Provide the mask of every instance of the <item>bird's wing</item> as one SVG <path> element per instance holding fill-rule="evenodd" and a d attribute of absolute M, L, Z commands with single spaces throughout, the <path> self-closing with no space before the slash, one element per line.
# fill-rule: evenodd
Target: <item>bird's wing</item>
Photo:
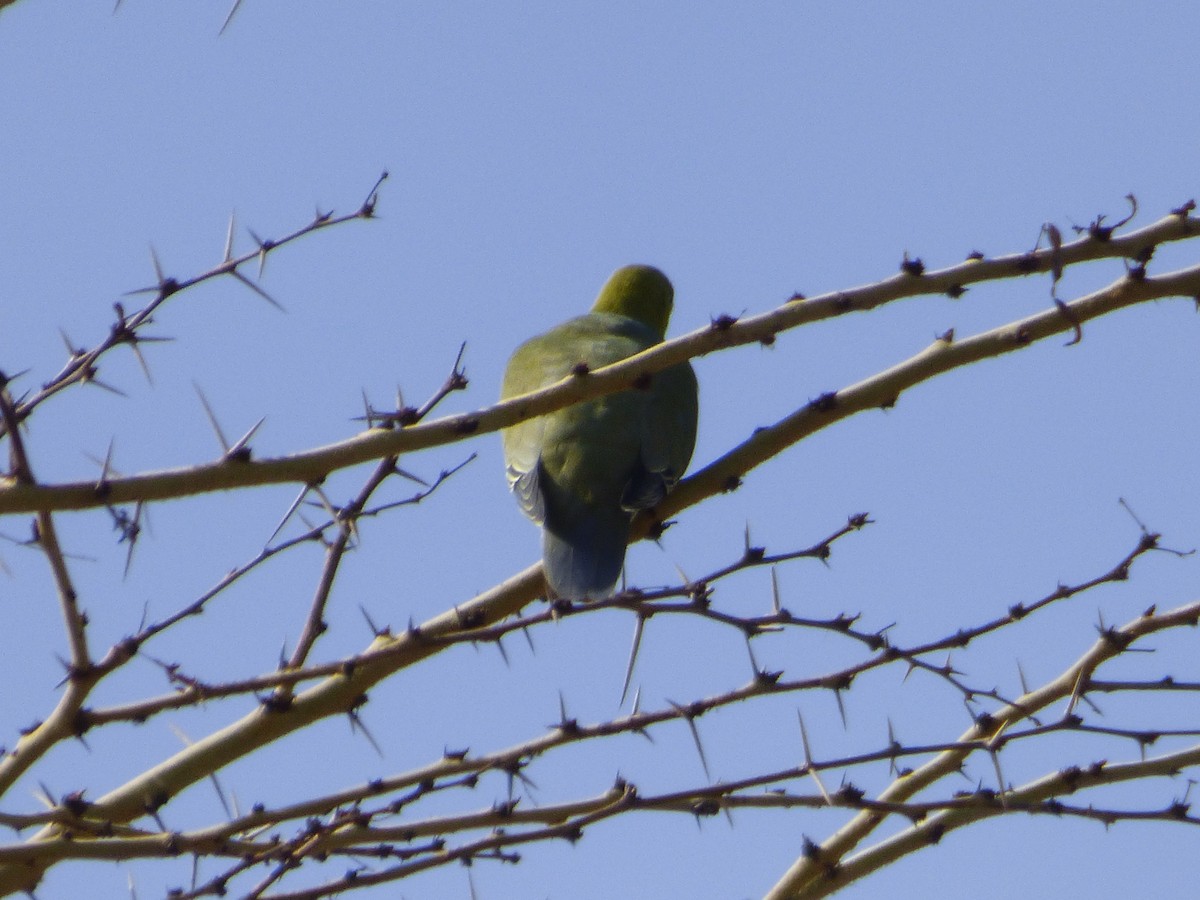
<path fill-rule="evenodd" d="M 646 474 L 640 481 L 651 483 L 639 486 L 637 472 L 630 486 L 631 498 L 639 495 L 654 502 L 628 508 L 644 508 L 655 505 L 675 484 L 687 469 L 695 444 L 698 416 L 698 390 L 695 375 L 690 365 L 685 363 L 660 372 L 654 376 L 643 412 L 641 462 Z M 649 476 L 656 476 L 660 486 L 655 488 Z"/>
<path fill-rule="evenodd" d="M 520 471 L 510 465 L 506 468 L 509 484 L 523 513 L 537 524 L 542 524 L 545 520 L 545 501 L 543 488 L 541 482 L 542 467 L 539 459 L 529 470 Z"/>

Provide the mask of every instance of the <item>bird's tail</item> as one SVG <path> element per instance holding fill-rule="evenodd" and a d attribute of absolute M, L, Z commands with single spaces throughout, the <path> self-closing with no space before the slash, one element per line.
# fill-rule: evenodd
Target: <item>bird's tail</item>
<path fill-rule="evenodd" d="M 576 511 L 576 515 L 556 517 L 559 521 L 545 521 L 543 528 L 543 557 L 545 573 L 549 585 L 557 595 L 570 600 L 603 599 L 611 594 L 621 574 L 629 535 L 629 516 L 618 508 L 609 512 L 592 509 Z"/>

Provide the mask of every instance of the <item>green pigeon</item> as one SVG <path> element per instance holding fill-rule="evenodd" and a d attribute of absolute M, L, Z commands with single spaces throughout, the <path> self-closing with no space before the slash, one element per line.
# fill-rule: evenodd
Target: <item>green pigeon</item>
<path fill-rule="evenodd" d="M 698 388 L 693 368 L 686 362 L 653 374 L 646 385 L 582 402 L 521 423 L 502 431 L 508 481 L 524 514 L 542 527 L 544 574 L 553 594 L 570 600 L 603 599 L 613 592 L 622 570 L 633 514 L 656 506 L 686 470 L 694 448 L 698 415 Z M 664 274 L 651 266 L 633 265 L 616 270 L 604 286 L 591 310 L 525 342 L 512 355 L 504 376 L 501 396 L 504 400 L 559 381 L 583 366 L 592 371 L 633 355 L 663 341 L 673 304 L 673 286 Z"/>

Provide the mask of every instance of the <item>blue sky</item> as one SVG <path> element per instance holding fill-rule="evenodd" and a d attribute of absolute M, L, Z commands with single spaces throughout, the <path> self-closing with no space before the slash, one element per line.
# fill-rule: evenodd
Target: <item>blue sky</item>
<path fill-rule="evenodd" d="M 477 409 L 494 399 L 506 357 L 522 339 L 586 308 L 610 270 L 632 261 L 658 264 L 676 283 L 675 334 L 703 326 L 716 314 L 764 311 L 787 299 L 886 278 L 906 251 L 933 266 L 1032 247 L 1043 221 L 1084 225 L 1100 212 L 1119 218 L 1132 191 L 1148 223 L 1197 194 L 1197 91 L 1188 73 L 1200 12 L 1193 3 L 828 4 L 288 3 L 248 0 L 221 38 L 225 1 L 170 4 L 19 1 L 0 16 L 0 369 L 44 382 L 64 361 L 60 327 L 79 345 L 99 341 L 123 292 L 152 282 L 151 244 L 169 275 L 186 276 L 218 263 L 230 214 L 263 237 L 289 232 L 319 208 L 352 211 L 385 168 L 379 219 L 309 238 L 269 260 L 264 285 L 288 309 L 284 315 L 234 283 L 207 286 L 171 301 L 155 328 L 176 342 L 147 348 L 154 386 L 123 356 L 101 371 L 129 397 L 76 389 L 40 411 L 28 438 L 42 480 L 90 478 L 111 437 L 125 473 L 211 460 L 220 452 L 192 389 L 198 382 L 231 434 L 267 415 L 255 453 L 279 455 L 353 434 L 361 390 L 382 406 L 399 386 L 416 402 L 440 385 L 463 341 L 471 386 L 444 409 Z M 738 555 L 745 526 L 774 552 L 812 543 L 865 509 L 878 523 L 838 548 L 831 568 L 795 563 L 779 572 L 787 605 L 813 616 L 849 610 L 910 640 L 942 634 L 1106 569 L 1137 542 L 1121 496 L 1175 547 L 1200 544 L 1194 472 L 1197 320 L 1190 304 L 1171 300 L 1093 323 L 1077 348 L 1055 342 L 920 386 L 890 412 L 867 414 L 816 436 L 751 475 L 743 489 L 688 512 L 664 543 L 630 551 L 631 575 L 649 585 L 704 571 Z M 543 634 L 536 654 L 461 650 L 376 691 L 365 716 L 386 758 L 335 723 L 227 776 L 242 801 L 278 798 L 299 778 L 332 788 L 425 762 L 449 743 L 484 750 L 534 736 L 557 716 L 558 689 L 581 720 L 614 715 L 631 627 L 627 617 L 592 617 Z M 426 477 L 476 451 L 480 457 L 425 504 L 371 524 L 339 583 L 326 659 L 366 643 L 357 606 L 398 627 L 459 603 L 534 561 L 538 538 L 507 495 L 495 435 L 404 460 Z M 531 847 L 520 867 L 476 866 L 481 897 L 760 896 L 797 854 L 802 833 L 818 838 L 837 827 L 841 814 L 741 813 L 736 824 L 659 816 L 593 829 L 578 846 Z M 700 465 L 804 402 L 907 358 L 949 326 L 966 335 L 1046 307 L 1047 280 L 975 288 L 959 301 L 929 297 L 787 334 L 771 350 L 749 347 L 697 361 L 702 397 Z M 975 895 L 1178 896 L 1192 834 L 1163 826 L 1012 820 L 972 828 L 846 892 L 846 897 Z M 293 496 L 283 488 L 160 506 L 126 581 L 105 513 L 63 517 L 88 606 L 100 641 L 135 628 L 143 607 L 171 610 L 253 555 Z M 736 778 L 756 759 L 796 762 L 795 707 L 802 707 L 818 750 L 882 745 L 890 713 L 905 739 L 957 736 L 967 725 L 961 705 L 936 687 L 881 680 L 849 695 L 849 735 L 828 698 L 804 697 L 703 723 L 716 776 Z M 1142 563 L 1130 585 L 1105 589 L 963 660 L 981 683 L 1015 685 L 1017 658 L 1031 679 L 1053 677 L 1094 639 L 1093 624 L 1194 600 L 1197 561 L 1159 556 Z M 268 670 L 305 610 L 319 559 L 310 551 L 231 595 L 222 611 L 157 650 L 212 673 Z M 0 675 L 28 689 L 0 694 L 1 744 L 53 702 L 61 640 L 39 557 L 5 545 L 0 599 L 12 628 L 0 641 Z M 638 672 L 647 702 L 729 689 L 750 675 L 741 643 L 715 629 L 681 625 L 650 632 Z M 703 778 L 683 728 L 657 742 L 584 748 L 534 773 L 548 800 L 575 780 L 600 791 L 616 771 L 661 790 Z M 60 794 L 87 780 L 99 793 L 180 746 L 165 719 L 91 748 L 65 748 L 46 775 Z M 124 872 L 106 866 L 53 873 L 37 896 L 126 895 Z M 836 665 L 838 648 L 810 639 L 772 649 L 771 664 L 799 674 Z M 720 601 L 744 613 L 770 602 L 766 572 L 732 584 Z M 404 886 L 405 896 L 467 896 L 465 874 L 457 869 Z M 1069 298 L 1121 275 L 1118 261 L 1069 272 L 1058 294 Z M 1131 749 L 1120 745 L 1022 761 L 1030 773 Z M 240 712 L 216 708 L 175 723 L 195 739 Z M 162 685 L 149 664 L 113 687 L 109 701 Z M 139 896 L 158 896 L 180 869 L 139 871 Z M 1195 249 L 1165 248 L 1158 270 L 1195 261 Z M 214 798 L 197 790 L 187 815 L 219 817 Z M 364 473 L 332 478 L 330 491 L 348 496 Z M 334 739 L 347 752 L 332 766 L 319 755 Z M 1151 803 L 1166 803 L 1180 787 L 1163 782 Z M 7 520 L 0 532 L 22 536 L 27 523 Z"/>

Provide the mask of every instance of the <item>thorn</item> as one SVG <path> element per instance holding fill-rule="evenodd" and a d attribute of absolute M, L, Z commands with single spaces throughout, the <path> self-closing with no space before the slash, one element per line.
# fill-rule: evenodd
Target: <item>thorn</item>
<path fill-rule="evenodd" d="M 997 795 L 1002 807 L 1007 809 L 1007 792 L 1000 764 L 999 755 L 993 748 L 989 747 L 988 751 L 992 761 L 997 779 Z"/>
<path fill-rule="evenodd" d="M 770 570 L 772 589 L 772 600 L 773 610 L 776 615 L 780 615 L 782 611 L 777 571 L 777 567 L 772 566 Z"/>
<path fill-rule="evenodd" d="M 140 520 L 144 501 L 138 500 L 135 505 L 135 512 L 131 522 L 121 524 L 123 532 L 121 541 L 128 540 L 128 548 L 123 571 L 123 581 L 127 576 L 131 566 L 132 558 L 140 531 Z"/>
<path fill-rule="evenodd" d="M 366 422 L 368 429 L 375 427 L 375 415 L 369 401 L 364 387 L 361 391 L 364 411 L 364 415 L 360 418 Z"/>
<path fill-rule="evenodd" d="M 1077 676 L 1067 707 L 1063 717 L 1069 717 L 1073 712 L 1080 698 L 1085 675 L 1082 669 Z"/>
<path fill-rule="evenodd" d="M 219 36 L 223 34 L 241 5 L 241 0 L 234 0 L 233 4 L 228 13 L 219 31 Z"/>
<path fill-rule="evenodd" d="M 115 446 L 115 437 L 110 439 L 103 462 L 98 485 L 103 485 L 107 482 L 109 474 L 111 471 L 111 464 Z"/>
<path fill-rule="evenodd" d="M 213 786 L 227 819 L 232 819 L 234 815 L 233 808 L 229 802 L 215 771 L 208 776 Z"/>
<path fill-rule="evenodd" d="M 229 262 L 232 258 L 232 253 L 235 229 L 236 213 L 234 210 L 230 215 L 224 247 L 222 261 Z"/>
<path fill-rule="evenodd" d="M 246 229 L 259 248 L 258 254 L 259 262 L 259 267 L 257 276 L 260 280 L 265 269 L 266 256 L 272 245 L 272 243 L 261 238 L 251 229 Z"/>
<path fill-rule="evenodd" d="M 821 795 L 829 806 L 833 806 L 832 799 L 821 780 L 814 764 L 806 728 L 801 711 L 797 710 L 798 719 L 802 740 L 802 746 L 804 753 L 804 766 L 816 784 Z"/>
<path fill-rule="evenodd" d="M 1083 693 L 1081 696 L 1081 700 L 1091 708 L 1093 712 L 1100 716 L 1104 715 L 1103 710 L 1089 697 L 1087 693 Z"/>
<path fill-rule="evenodd" d="M 691 732 L 706 778 L 711 782 L 712 780 L 706 757 L 694 718 L 695 717 L 678 704 L 668 698 L 667 703 L 673 708 L 685 719 Z"/>
<path fill-rule="evenodd" d="M 75 347 L 67 334 L 63 328 L 61 326 L 58 330 L 70 358 L 74 359 L 84 354 L 84 351 Z"/>
<path fill-rule="evenodd" d="M 1029 689 L 1025 673 L 1024 673 L 1023 668 L 1019 660 L 1017 660 L 1017 665 L 1020 684 L 1023 696 L 1029 694 Z"/>
<path fill-rule="evenodd" d="M 282 312 L 286 312 L 286 309 L 268 293 L 256 283 L 245 276 L 239 271 L 231 269 L 230 274 L 265 300 Z M 264 248 L 261 254 L 261 258 L 265 261 L 265 257 L 266 249 Z M 261 278 L 262 274 L 262 266 L 260 265 L 259 277 Z"/>
<path fill-rule="evenodd" d="M 898 749 L 899 745 L 896 739 L 893 723 L 889 715 L 887 722 L 887 727 L 888 743 L 889 749 L 894 750 Z M 889 774 L 893 777 L 899 777 L 900 772 L 896 760 L 896 756 L 892 755 L 889 759 Z"/>
<path fill-rule="evenodd" d="M 226 454 L 227 457 L 248 458 L 249 454 L 246 445 L 258 429 L 265 421 L 265 415 L 230 447 Z"/>
<path fill-rule="evenodd" d="M 159 287 L 150 286 L 143 288 L 135 289 L 124 291 L 121 295 L 126 297 L 144 294 L 151 294 L 159 292 Z"/>
<path fill-rule="evenodd" d="M 85 383 L 92 384 L 109 392 L 122 397 L 128 396 L 125 392 L 114 386 L 99 380 L 92 375 L 84 378 Z"/>
<path fill-rule="evenodd" d="M 387 633 L 390 629 L 381 629 L 374 621 L 364 605 L 360 603 L 359 606 L 360 611 L 367 623 L 374 637 L 379 637 Z"/>
<path fill-rule="evenodd" d="M 153 386 L 154 382 L 147 363 L 138 345 L 137 339 L 128 341 L 130 348 L 134 354 L 145 377 L 149 385 Z"/>
<path fill-rule="evenodd" d="M 845 709 L 841 694 L 841 688 L 835 688 L 834 690 L 836 702 L 844 729 L 848 729 L 848 723 Z"/>
<path fill-rule="evenodd" d="M 676 572 L 680 580 L 681 586 L 685 588 L 693 583 L 687 573 L 677 561 L 672 560 L 672 565 Z M 660 540 L 661 534 L 653 539 L 655 543 L 660 549 L 664 549 Z M 626 591 L 626 584 L 624 583 L 625 573 L 624 568 L 622 571 L 622 592 Z"/>
<path fill-rule="evenodd" d="M 154 246 L 151 244 L 149 249 L 152 258 L 152 262 L 155 273 L 157 283 L 161 286 L 166 282 L 161 265 Z"/>
<path fill-rule="evenodd" d="M 40 793 L 34 791 L 34 796 L 38 799 L 50 810 L 55 809 L 58 804 L 54 799 L 52 794 L 45 784 L 39 780 L 38 784 Z"/>
<path fill-rule="evenodd" d="M 750 662 L 751 661 L 753 678 L 757 680 L 762 676 L 763 672 L 758 663 L 754 653 L 752 643 L 749 634 L 744 632 L 743 635 Z"/>
<path fill-rule="evenodd" d="M 305 485 L 299 494 L 289 507 L 268 538 L 265 544 L 269 545 L 280 532 L 302 502 L 312 488 L 312 485 Z"/>
<path fill-rule="evenodd" d="M 318 498 L 321 506 L 333 523 L 337 523 L 340 518 L 340 513 L 334 506 L 322 488 L 318 483 L 311 486 L 311 490 Z"/>
<path fill-rule="evenodd" d="M 225 436 L 205 395 L 197 383 L 193 382 L 194 389 L 198 395 L 211 426 L 216 434 L 221 445 L 224 456 L 228 457 L 230 450 L 229 444 Z"/>
<path fill-rule="evenodd" d="M 381 759 L 385 756 L 380 746 L 362 720 L 361 716 L 352 708 L 348 713 L 348 717 L 350 721 L 352 730 L 361 732 Z"/>
<path fill-rule="evenodd" d="M 430 488 L 429 482 L 414 474 L 402 468 L 397 464 L 393 466 L 393 472 L 398 475 L 423 487 Z"/>
<path fill-rule="evenodd" d="M 239 818 L 243 815 L 236 791 L 230 793 L 230 804 L 232 808 L 234 818 Z"/>
<path fill-rule="evenodd" d="M 639 649 L 644 627 L 645 618 L 639 614 L 636 618 L 635 628 L 629 657 L 624 677 L 620 699 L 618 706 L 623 705 L 627 694 Z"/>
<path fill-rule="evenodd" d="M 314 485 L 312 489 L 319 499 L 324 510 L 330 518 L 331 524 L 340 525 L 348 530 L 354 541 L 358 542 L 359 538 L 355 516 L 343 516 L 333 505 L 320 485 Z"/>

